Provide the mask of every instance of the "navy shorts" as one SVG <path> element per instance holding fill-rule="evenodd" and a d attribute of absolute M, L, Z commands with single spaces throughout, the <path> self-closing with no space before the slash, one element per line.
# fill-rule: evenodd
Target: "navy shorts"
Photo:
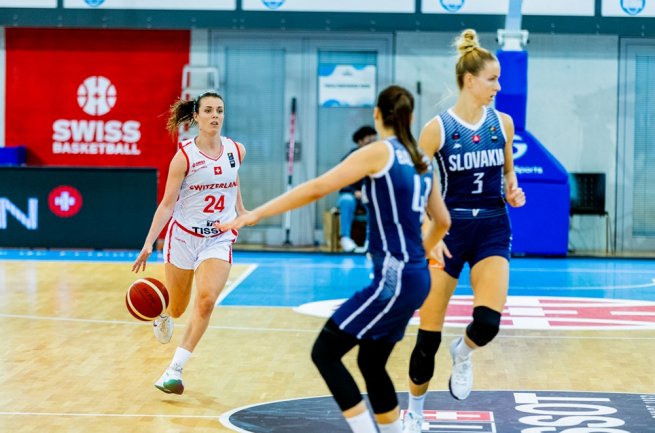
<path fill-rule="evenodd" d="M 465 263 L 468 263 L 471 268 L 478 262 L 488 257 L 499 256 L 506 258 L 509 262 L 511 249 L 511 229 L 509 216 L 505 208 L 487 210 L 483 209 L 455 209 L 450 211 L 452 221 L 450 230 L 444 239 L 446 245 L 453 256 L 451 260 L 445 256 L 445 272 L 454 278 L 458 279 Z"/>
<path fill-rule="evenodd" d="M 413 316 L 416 310 L 421 307 L 430 290 L 430 276 L 426 261 L 414 263 L 405 263 L 390 256 L 380 263 L 374 263 L 374 277 L 371 285 L 357 292 L 336 310 L 332 317 L 333 321 L 345 332 L 359 339 L 395 342 L 402 340 L 409 321 Z"/>

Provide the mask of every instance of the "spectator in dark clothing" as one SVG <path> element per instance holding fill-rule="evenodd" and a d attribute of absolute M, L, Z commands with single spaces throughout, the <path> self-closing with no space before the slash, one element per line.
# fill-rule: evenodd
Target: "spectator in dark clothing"
<path fill-rule="evenodd" d="M 351 230 L 357 208 L 361 205 L 363 179 L 339 190 L 339 198 L 337 204 L 340 210 L 340 244 L 344 252 L 352 252 L 358 247 L 351 237 Z M 353 152 L 370 143 L 374 142 L 377 138 L 377 132 L 372 126 L 362 126 L 353 134 L 352 139 L 356 146 L 349 151 L 342 159 L 342 161 L 346 158 Z"/>

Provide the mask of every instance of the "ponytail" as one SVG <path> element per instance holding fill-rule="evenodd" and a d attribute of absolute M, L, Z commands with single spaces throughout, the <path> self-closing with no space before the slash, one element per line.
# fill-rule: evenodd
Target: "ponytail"
<path fill-rule="evenodd" d="M 410 128 L 414 106 L 414 99 L 411 93 L 406 89 L 397 85 L 393 85 L 388 87 L 379 94 L 378 99 L 377 106 L 381 113 L 382 119 L 384 125 L 393 129 L 396 136 L 406 149 L 410 155 L 416 169 L 420 173 L 425 173 L 428 169 L 428 162 L 413 136 Z"/>
<path fill-rule="evenodd" d="M 200 103 L 204 97 L 216 97 L 223 101 L 223 98 L 217 93 L 213 91 L 208 91 L 191 100 L 185 100 L 179 99 L 170 107 L 169 116 L 167 123 L 167 130 L 172 134 L 176 133 L 182 124 L 187 123 L 191 126 L 195 125 L 194 114 L 199 112 Z"/>

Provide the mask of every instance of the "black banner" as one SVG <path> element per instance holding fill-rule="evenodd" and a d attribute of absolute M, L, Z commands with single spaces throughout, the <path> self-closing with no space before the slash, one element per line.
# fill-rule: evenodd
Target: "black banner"
<path fill-rule="evenodd" d="M 118 168 L 36 167 L 0 167 L 0 247 L 60 248 L 127 249 L 141 249 L 157 205 L 157 170 L 153 168 Z"/>

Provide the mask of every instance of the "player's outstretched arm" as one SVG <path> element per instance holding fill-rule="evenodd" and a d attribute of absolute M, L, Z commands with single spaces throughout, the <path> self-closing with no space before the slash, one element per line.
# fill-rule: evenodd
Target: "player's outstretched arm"
<path fill-rule="evenodd" d="M 366 176 L 378 172 L 384 168 L 391 156 L 390 150 L 386 142 L 378 141 L 362 148 L 354 152 L 339 164 L 324 174 L 314 179 L 310 180 L 275 198 L 262 205 L 245 215 L 240 216 L 230 222 L 215 224 L 216 228 L 223 231 L 240 228 L 246 225 L 253 225 L 263 219 L 298 208 L 317 200 L 330 193 L 336 191 L 361 179 Z"/>

